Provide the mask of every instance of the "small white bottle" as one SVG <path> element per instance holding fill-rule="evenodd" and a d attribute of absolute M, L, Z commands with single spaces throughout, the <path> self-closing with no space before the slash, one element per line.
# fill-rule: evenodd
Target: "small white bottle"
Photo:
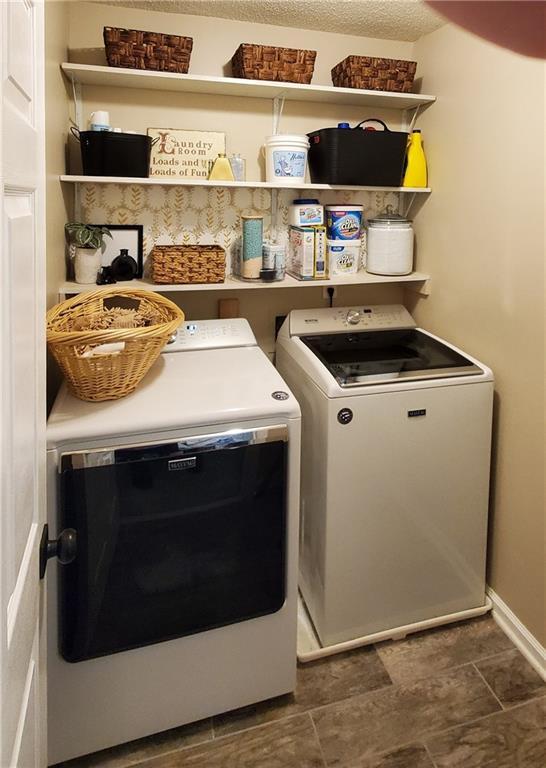
<path fill-rule="evenodd" d="M 110 124 L 109 111 L 100 110 L 91 113 L 89 121 L 89 130 L 94 131 L 110 131 L 111 129 Z"/>

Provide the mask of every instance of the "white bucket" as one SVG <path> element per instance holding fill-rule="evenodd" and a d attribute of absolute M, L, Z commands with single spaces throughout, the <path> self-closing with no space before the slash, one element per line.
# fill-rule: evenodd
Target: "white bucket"
<path fill-rule="evenodd" d="M 266 138 L 264 147 L 266 166 L 266 182 L 282 184 L 287 182 L 304 183 L 306 172 L 309 141 L 306 135 L 277 134 Z"/>

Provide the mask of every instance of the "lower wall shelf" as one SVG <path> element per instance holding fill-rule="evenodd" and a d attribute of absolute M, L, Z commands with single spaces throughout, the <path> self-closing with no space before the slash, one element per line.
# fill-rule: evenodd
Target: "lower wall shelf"
<path fill-rule="evenodd" d="M 341 286 L 374 285 L 394 283 L 415 283 L 426 284 L 431 277 L 427 274 L 415 272 L 402 276 L 388 276 L 372 275 L 363 270 L 354 275 L 323 280 L 299 280 L 287 275 L 284 280 L 275 282 L 245 281 L 232 277 L 227 277 L 225 283 L 209 284 L 175 284 L 161 285 L 155 284 L 145 279 L 116 283 L 120 287 L 133 287 L 141 289 L 146 289 L 162 293 L 169 292 L 242 290 L 296 288 L 313 288 L 329 286 Z M 94 290 L 97 286 L 80 284 L 73 282 L 64 282 L 59 287 L 59 294 L 61 298 Z M 421 292 L 428 293 L 424 285 L 419 287 Z"/>

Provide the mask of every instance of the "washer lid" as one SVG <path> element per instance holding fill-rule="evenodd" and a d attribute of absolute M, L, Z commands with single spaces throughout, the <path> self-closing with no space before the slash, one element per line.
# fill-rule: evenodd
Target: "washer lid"
<path fill-rule="evenodd" d="M 360 387 L 364 385 L 405 380 L 417 380 L 449 377 L 464 375 L 483 374 L 482 369 L 471 360 L 427 334 L 415 329 L 401 329 L 403 330 L 362 331 L 328 334 L 300 336 L 301 341 L 314 353 L 341 387 Z"/>

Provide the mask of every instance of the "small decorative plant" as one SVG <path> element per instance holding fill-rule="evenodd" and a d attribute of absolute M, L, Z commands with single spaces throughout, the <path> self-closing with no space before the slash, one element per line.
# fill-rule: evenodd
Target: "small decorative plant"
<path fill-rule="evenodd" d="M 65 229 L 68 234 L 75 245 L 80 248 L 91 249 L 97 249 L 101 247 L 104 241 L 104 236 L 112 237 L 110 230 L 106 227 L 74 222 L 70 222 L 65 225 Z"/>

